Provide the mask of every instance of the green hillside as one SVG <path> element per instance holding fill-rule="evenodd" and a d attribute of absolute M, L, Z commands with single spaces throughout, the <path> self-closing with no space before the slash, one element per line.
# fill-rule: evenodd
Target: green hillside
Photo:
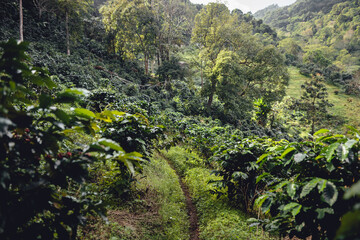
<path fill-rule="evenodd" d="M 329 100 L 334 106 L 329 109 L 329 113 L 340 118 L 344 120 L 346 124 L 358 127 L 360 127 L 360 98 L 357 96 L 350 96 L 344 93 L 342 89 L 332 84 L 325 83 L 328 92 L 328 96 Z M 290 78 L 289 85 L 286 90 L 286 94 L 299 100 L 304 90 L 300 86 L 310 79 L 304 76 L 299 73 L 299 69 L 293 67 L 289 67 Z"/>
<path fill-rule="evenodd" d="M 281 39 L 280 46 L 283 45 L 285 53 L 292 64 L 297 61 L 302 64 L 313 63 L 322 71 L 331 65 L 335 66 L 339 71 L 353 73 L 359 69 L 360 61 L 360 33 L 359 16 L 360 5 L 359 1 L 346 1 L 330 0 L 324 1 L 298 0 L 297 2 L 289 6 L 269 11 L 261 12 L 254 15 L 262 18 L 264 22 L 277 29 Z M 322 64 L 318 61 L 314 61 L 314 52 L 323 59 Z"/>
<path fill-rule="evenodd" d="M 276 29 L 240 9 L 230 10 L 224 3 L 194 4 L 186 0 L 0 0 L 0 240 L 26 240 L 30 239 L 71 240 L 109 239 L 114 240 L 204 240 L 239 239 L 264 240 L 272 239 L 355 240 L 360 234 L 360 142 L 359 119 L 360 96 L 359 1 L 335 1 L 301 0 L 286 8 L 271 7 L 261 12 Z"/>

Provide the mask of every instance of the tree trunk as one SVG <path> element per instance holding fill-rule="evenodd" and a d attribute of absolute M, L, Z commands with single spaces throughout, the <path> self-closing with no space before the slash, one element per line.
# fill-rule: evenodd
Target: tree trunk
<path fill-rule="evenodd" d="M 144 54 L 144 58 L 145 70 L 146 76 L 148 73 L 148 58 L 147 54 Z"/>
<path fill-rule="evenodd" d="M 315 132 L 315 119 L 313 116 L 312 120 L 311 129 L 311 134 L 312 136 Z"/>
<path fill-rule="evenodd" d="M 70 56 L 70 43 L 69 28 L 69 18 L 68 11 L 66 11 L 66 41 L 67 51 L 67 55 Z"/>
<path fill-rule="evenodd" d="M 20 40 L 21 42 L 24 41 L 23 32 L 23 7 L 22 0 L 19 0 L 19 7 L 20 23 L 20 27 L 19 25 L 20 31 Z"/>
<path fill-rule="evenodd" d="M 200 69 L 201 67 L 201 91 L 203 88 L 203 62 L 201 59 L 201 64 Z"/>

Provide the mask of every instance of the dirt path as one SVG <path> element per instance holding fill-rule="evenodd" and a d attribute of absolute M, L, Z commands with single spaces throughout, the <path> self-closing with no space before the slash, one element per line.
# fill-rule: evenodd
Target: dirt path
<path fill-rule="evenodd" d="M 191 198 L 188 187 L 187 186 L 184 182 L 182 178 L 170 160 L 166 158 L 163 154 L 160 153 L 162 157 L 166 160 L 171 167 L 173 169 L 174 169 L 176 173 L 179 178 L 179 182 L 182 190 L 186 199 L 185 201 L 190 223 L 189 231 L 190 235 L 190 239 L 188 240 L 199 240 L 199 230 L 198 217 L 196 207 Z"/>

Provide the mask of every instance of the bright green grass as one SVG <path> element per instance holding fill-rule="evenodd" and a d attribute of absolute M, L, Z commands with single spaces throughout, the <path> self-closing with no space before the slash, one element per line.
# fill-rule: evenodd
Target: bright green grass
<path fill-rule="evenodd" d="M 157 153 L 154 154 L 149 163 L 144 166 L 144 171 L 143 171 L 145 178 L 140 179 L 138 183 L 138 187 L 143 190 L 147 189 L 151 189 L 157 193 L 157 200 L 160 206 L 159 213 L 162 219 L 162 226 L 165 233 L 165 237 L 160 239 L 169 239 L 184 240 L 189 239 L 189 222 L 185 202 L 185 197 L 180 186 L 178 177 L 173 169 L 169 165 L 165 159 Z M 159 239 L 157 238 L 149 237 L 148 239 Z"/>
<path fill-rule="evenodd" d="M 351 125 L 358 128 L 360 127 L 360 97 L 346 95 L 339 87 L 329 84 L 325 83 L 329 94 L 328 99 L 334 106 L 329 109 L 330 114 L 339 117 L 343 119 L 347 125 Z M 300 99 L 302 92 L 301 86 L 308 78 L 300 74 L 298 69 L 294 67 L 289 67 L 290 80 L 289 85 L 286 92 L 289 96 Z M 335 91 L 339 91 L 336 96 Z"/>
<path fill-rule="evenodd" d="M 260 230 L 250 228 L 247 222 L 247 216 L 239 210 L 231 207 L 224 191 L 223 197 L 218 198 L 214 195 L 210 193 L 211 188 L 213 191 L 215 187 L 207 183 L 211 180 L 219 180 L 220 178 L 211 174 L 211 170 L 204 167 L 204 164 L 201 164 L 201 159 L 194 152 L 190 152 L 182 147 L 177 146 L 172 148 L 168 151 L 162 151 L 163 154 L 173 163 L 176 168 L 182 172 L 184 179 L 188 187 L 196 206 L 199 219 L 200 237 L 201 240 L 274 240 L 275 238 L 270 237 L 268 233 L 264 233 Z"/>

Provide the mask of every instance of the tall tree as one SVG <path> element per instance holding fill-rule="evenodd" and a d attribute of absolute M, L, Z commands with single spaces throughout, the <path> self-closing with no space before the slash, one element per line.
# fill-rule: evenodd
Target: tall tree
<path fill-rule="evenodd" d="M 306 114 L 304 119 L 304 121 L 310 123 L 311 127 L 310 133 L 313 134 L 315 133 L 315 127 L 318 122 L 325 118 L 327 113 L 327 108 L 334 106 L 329 102 L 327 98 L 328 95 L 327 90 L 323 82 L 323 78 L 321 75 L 317 75 L 312 78 L 300 87 L 305 90 L 301 96 L 300 105 L 300 110 L 304 110 Z"/>
<path fill-rule="evenodd" d="M 71 55 L 70 45 L 71 41 L 71 37 L 70 20 L 76 21 L 79 24 L 81 24 L 80 17 L 81 14 L 85 12 L 92 6 L 93 0 L 58 0 L 59 8 L 59 12 L 63 14 L 65 18 L 66 36 L 66 49 L 67 55 Z"/>
<path fill-rule="evenodd" d="M 159 30 L 155 15 L 150 3 L 138 0 L 131 1 L 125 0 L 114 0 L 109 2 L 104 6 L 100 10 L 103 15 L 103 21 L 106 27 L 107 32 L 113 34 L 115 42 L 115 47 L 118 52 L 125 57 L 132 58 L 141 57 L 142 53 L 146 75 L 149 71 L 149 59 L 152 55 L 155 49 L 156 43 L 156 37 Z"/>
<path fill-rule="evenodd" d="M 20 22 L 19 26 L 20 36 L 20 40 L 21 42 L 24 41 L 23 30 L 23 4 L 22 0 L 19 0 L 19 14 L 20 20 L 19 18 Z"/>
<path fill-rule="evenodd" d="M 209 90 L 208 95 L 208 106 L 211 106 L 213 101 L 213 97 L 215 93 L 217 81 L 216 76 L 212 73 L 212 69 L 215 67 L 218 54 L 223 50 L 228 42 L 225 41 L 225 35 L 230 32 L 231 22 L 231 17 L 229 9 L 223 4 L 215 3 L 210 3 L 196 15 L 195 20 L 195 24 L 192 37 L 192 42 L 196 43 L 200 45 L 201 51 L 199 57 L 205 60 L 208 71 L 208 78 L 210 82 Z"/>
<path fill-rule="evenodd" d="M 261 42 L 251 35 L 252 28 L 249 24 L 239 21 L 239 17 L 235 14 L 231 14 L 225 5 L 217 3 L 210 3 L 196 15 L 192 41 L 200 46 L 201 50 L 199 55 L 205 62 L 205 73 L 207 81 L 205 85 L 203 93 L 208 97 L 208 107 L 212 105 L 215 93 L 225 105 L 226 109 L 234 109 L 246 99 L 250 100 L 250 105 L 254 98 L 258 98 L 262 96 L 268 101 L 272 101 L 281 97 L 284 93 L 284 86 L 288 80 L 287 70 L 282 55 L 272 46 L 264 47 Z"/>
<path fill-rule="evenodd" d="M 41 18 L 43 13 L 49 11 L 53 8 L 56 3 L 55 0 L 33 0 L 34 7 L 35 6 L 38 10 L 39 18 Z"/>
<path fill-rule="evenodd" d="M 169 61 L 171 53 L 178 47 L 184 44 L 190 40 L 189 36 L 191 35 L 192 25 L 193 20 L 195 16 L 194 11 L 193 13 L 194 7 L 193 5 L 188 5 L 182 0 L 156 0 L 152 2 L 152 8 L 156 13 L 156 18 L 160 25 L 159 32 L 157 36 L 157 48 L 158 62 L 160 66 L 161 61 Z"/>

